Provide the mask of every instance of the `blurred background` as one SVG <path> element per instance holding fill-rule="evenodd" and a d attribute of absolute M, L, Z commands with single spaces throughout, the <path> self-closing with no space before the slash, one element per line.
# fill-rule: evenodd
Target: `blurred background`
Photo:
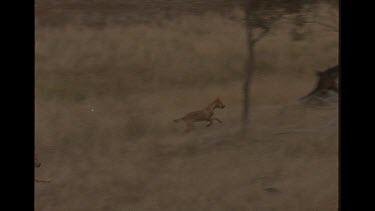
<path fill-rule="evenodd" d="M 260 1 L 252 0 L 250 8 L 243 0 L 180 1 L 176 0 L 78 0 L 35 0 L 35 149 L 42 166 L 36 170 L 36 178 L 51 179 L 51 183 L 35 183 L 35 209 L 39 211 L 97 211 L 106 210 L 121 211 L 162 210 L 263 211 L 290 210 L 302 211 L 338 210 L 338 104 L 316 107 L 303 106 L 294 102 L 314 89 L 317 72 L 338 64 L 338 28 L 339 16 L 338 1 L 326 0 L 289 1 L 277 0 Z M 196 124 L 195 130 L 188 134 L 183 134 L 184 124 L 171 121 L 191 111 L 203 108 L 219 96 L 227 107 L 214 113 L 223 123 L 205 127 L 206 123 Z M 251 84 L 251 98 L 250 119 L 247 136 L 240 135 L 244 80 L 249 55 L 247 34 L 249 27 L 260 39 L 254 45 L 254 69 Z M 251 8 L 251 28 L 245 21 L 246 11 Z"/>

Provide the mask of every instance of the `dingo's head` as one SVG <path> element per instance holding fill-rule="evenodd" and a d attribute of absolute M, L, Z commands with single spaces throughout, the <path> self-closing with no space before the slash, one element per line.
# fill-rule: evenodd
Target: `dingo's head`
<path fill-rule="evenodd" d="M 225 108 L 225 106 L 222 102 L 219 97 L 214 101 L 214 107 L 213 105 L 214 110 L 216 108 L 221 108 L 221 109 Z"/>

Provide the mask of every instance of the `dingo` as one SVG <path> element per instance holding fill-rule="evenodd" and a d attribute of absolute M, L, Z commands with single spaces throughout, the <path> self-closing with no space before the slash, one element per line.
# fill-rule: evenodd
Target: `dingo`
<path fill-rule="evenodd" d="M 206 121 L 210 122 L 205 126 L 207 127 L 211 126 L 213 124 L 213 120 L 215 120 L 221 123 L 223 123 L 217 118 L 211 118 L 214 114 L 214 109 L 219 108 L 223 109 L 225 106 L 221 101 L 219 98 L 217 98 L 205 108 L 201 110 L 191 112 L 187 114 L 183 117 L 178 119 L 175 119 L 174 122 L 178 122 L 183 121 L 186 123 L 186 128 L 185 132 L 189 132 L 194 126 L 193 123 L 196 122 Z"/>

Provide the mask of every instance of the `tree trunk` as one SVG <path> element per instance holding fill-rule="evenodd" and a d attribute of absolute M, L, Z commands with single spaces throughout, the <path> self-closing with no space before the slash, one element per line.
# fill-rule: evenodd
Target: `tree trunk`
<path fill-rule="evenodd" d="M 252 42 L 253 36 L 253 30 L 251 18 L 251 0 L 247 0 L 246 13 L 246 29 L 247 37 L 248 55 L 248 59 L 246 67 L 245 74 L 243 90 L 243 105 L 242 126 L 242 132 L 245 136 L 249 126 L 250 114 L 250 93 L 251 81 L 254 69 L 254 47 L 255 43 Z"/>
<path fill-rule="evenodd" d="M 326 94 L 330 91 L 337 93 L 339 92 L 338 87 L 337 81 L 339 73 L 339 67 L 337 64 L 336 66 L 329 68 L 326 70 L 321 72 L 319 71 L 316 73 L 318 77 L 318 79 L 315 87 L 310 93 L 303 97 L 298 100 L 302 101 L 309 102 L 309 99 L 314 99 L 314 97 L 317 97 L 322 99 L 331 97 L 330 96 L 329 94 Z"/>

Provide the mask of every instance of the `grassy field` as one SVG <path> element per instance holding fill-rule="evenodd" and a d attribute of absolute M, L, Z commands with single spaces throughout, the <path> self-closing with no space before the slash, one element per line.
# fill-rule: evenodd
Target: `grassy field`
<path fill-rule="evenodd" d="M 247 138 L 239 135 L 242 106 L 242 81 L 247 55 L 245 29 L 242 24 L 215 12 L 209 12 L 202 15 L 186 14 L 171 20 L 125 25 L 110 22 L 100 27 L 89 26 L 81 23 L 50 27 L 36 24 L 36 110 L 35 121 L 36 151 L 43 166 L 35 171 L 38 178 L 50 178 L 53 182 L 46 184 L 37 182 L 35 192 L 35 208 L 39 211 L 108 211 L 228 211 L 305 211 L 338 210 L 338 109 L 336 104 L 322 107 L 308 107 L 297 104 L 296 99 L 308 93 L 314 85 L 316 71 L 338 64 L 338 34 L 319 25 L 308 25 L 308 37 L 301 41 L 292 41 L 289 33 L 291 26 L 288 21 L 280 21 L 273 29 L 256 47 L 256 70 L 251 93 L 252 104 L 250 128 Z M 204 123 L 196 125 L 196 129 L 188 134 L 183 134 L 184 126 L 171 121 L 189 112 L 204 107 L 219 95 L 227 107 L 214 114 L 224 122 L 207 128 Z M 329 21 L 330 10 L 323 6 L 316 12 Z M 235 8 L 230 15 L 237 17 L 243 16 L 241 10 Z"/>

